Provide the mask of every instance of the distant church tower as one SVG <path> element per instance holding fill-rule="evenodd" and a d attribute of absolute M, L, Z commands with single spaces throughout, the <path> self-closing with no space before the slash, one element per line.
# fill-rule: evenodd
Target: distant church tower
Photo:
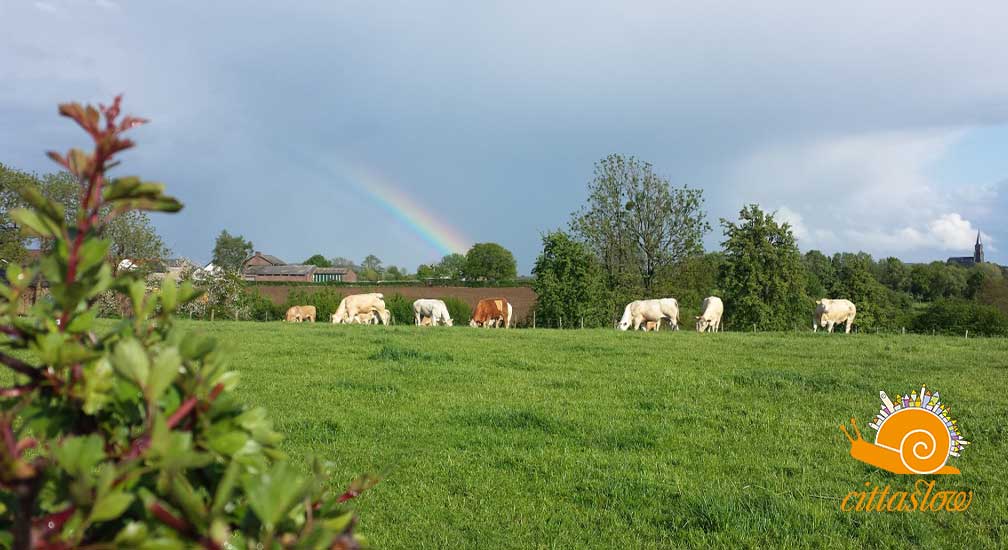
<path fill-rule="evenodd" d="M 978 264 L 984 262 L 983 244 L 982 244 L 979 230 L 978 230 L 974 254 L 974 263 Z"/>

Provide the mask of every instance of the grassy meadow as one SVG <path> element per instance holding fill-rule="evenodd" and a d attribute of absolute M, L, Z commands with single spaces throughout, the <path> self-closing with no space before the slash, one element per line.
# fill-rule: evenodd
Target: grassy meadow
<path fill-rule="evenodd" d="M 691 332 L 621 333 L 611 330 L 564 331 L 311 325 L 275 323 L 192 322 L 190 328 L 215 334 L 232 352 L 233 368 L 241 373 L 240 395 L 249 403 L 268 408 L 292 456 L 318 455 L 336 463 L 348 482 L 357 473 L 390 470 L 388 478 L 357 501 L 362 530 L 377 548 L 896 547 L 975 548 L 996 546 L 1008 538 L 1008 479 L 1004 465 L 1008 450 L 1008 340 L 913 336 L 731 333 L 700 335 Z M 880 388 L 895 396 L 924 384 L 939 391 L 973 444 L 950 463 L 962 469 L 962 476 L 935 476 L 938 490 L 972 490 L 975 498 L 966 513 L 846 513 L 840 511 L 840 499 L 866 482 L 910 491 L 917 477 L 892 475 L 851 459 L 839 425 L 855 415 L 867 440 L 875 434 L 866 426 L 878 408 Z"/>

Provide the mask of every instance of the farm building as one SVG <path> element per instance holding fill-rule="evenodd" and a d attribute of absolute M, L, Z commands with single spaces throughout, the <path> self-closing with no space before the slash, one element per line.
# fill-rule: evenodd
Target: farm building
<path fill-rule="evenodd" d="M 357 276 L 351 269 L 343 267 L 327 267 L 323 268 L 312 265 L 298 264 L 288 264 L 277 257 L 257 251 L 242 263 L 242 275 L 245 280 L 254 281 L 291 281 L 325 283 L 330 282 L 357 282 Z"/>

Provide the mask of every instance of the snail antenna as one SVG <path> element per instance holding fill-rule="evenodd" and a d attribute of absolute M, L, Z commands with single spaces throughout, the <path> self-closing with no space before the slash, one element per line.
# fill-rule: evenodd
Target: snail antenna
<path fill-rule="evenodd" d="M 853 416 L 851 419 L 851 423 L 856 435 L 858 440 L 859 440 L 863 439 L 858 427 L 857 428 L 856 420 Z"/>
<path fill-rule="evenodd" d="M 839 428 L 844 434 L 850 442 L 852 444 L 853 444 L 855 440 L 850 435 L 847 430 L 845 425 L 840 425 Z"/>

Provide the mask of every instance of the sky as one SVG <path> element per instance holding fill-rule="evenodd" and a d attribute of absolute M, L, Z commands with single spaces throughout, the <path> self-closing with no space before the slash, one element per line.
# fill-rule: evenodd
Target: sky
<path fill-rule="evenodd" d="M 285 2 L 66 0 L 0 0 L 0 163 L 40 173 L 56 169 L 42 152 L 86 145 L 84 134 L 55 111 L 61 101 L 107 102 L 122 92 L 126 111 L 152 120 L 133 134 L 139 146 L 123 156 L 120 172 L 163 182 L 187 207 L 177 215 L 154 215 L 154 223 L 176 255 L 207 261 L 219 231 L 243 234 L 259 249 L 294 264 L 315 253 L 361 260 L 369 254 L 410 270 L 477 242 L 498 242 L 515 253 L 520 273 L 530 273 L 544 232 L 563 227 L 584 202 L 595 162 L 613 152 L 648 161 L 674 185 L 702 188 L 711 228 L 705 246 L 715 251 L 723 238 L 719 218 L 735 219 L 743 205 L 756 202 L 793 226 L 801 250 L 860 251 L 917 262 L 970 254 L 979 229 L 988 260 L 1008 264 L 1008 71 L 1004 71 L 1008 3 L 911 1 L 822 3 L 791 0 L 772 2 L 445 2 L 347 1 Z"/>

